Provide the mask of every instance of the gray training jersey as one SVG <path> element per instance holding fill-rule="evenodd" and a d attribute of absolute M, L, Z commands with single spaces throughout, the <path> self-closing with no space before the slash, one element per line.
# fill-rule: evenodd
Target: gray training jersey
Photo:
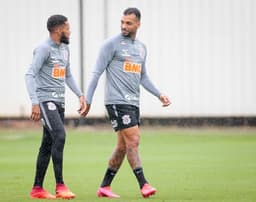
<path fill-rule="evenodd" d="M 91 80 L 88 86 L 86 98 L 87 103 L 91 104 L 93 95 L 97 85 L 99 79 L 102 73 L 106 70 L 105 98 L 105 105 L 110 104 L 125 104 L 134 105 L 139 107 L 140 91 L 140 84 L 147 90 L 154 95 L 158 97 L 160 96 L 160 92 L 153 84 L 150 80 L 147 74 L 146 69 L 145 63 L 146 59 L 146 48 L 144 44 L 137 40 L 134 40 L 129 37 L 125 37 L 120 34 L 116 36 L 105 41 L 101 49 L 98 57 L 93 71 Z"/>
<path fill-rule="evenodd" d="M 62 43 L 59 45 L 57 44 L 49 38 L 49 39 L 40 45 L 34 50 L 33 55 L 33 60 L 31 65 L 26 73 L 25 78 L 26 84 L 28 91 L 32 104 L 38 104 L 41 102 L 48 101 L 65 102 L 65 82 L 69 87 L 77 96 L 81 96 L 82 93 L 76 84 L 70 70 L 69 53 L 69 49 L 67 45 Z"/>

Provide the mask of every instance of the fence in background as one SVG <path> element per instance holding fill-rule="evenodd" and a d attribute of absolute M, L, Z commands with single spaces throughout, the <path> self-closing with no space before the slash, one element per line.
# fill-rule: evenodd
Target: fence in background
<path fill-rule="evenodd" d="M 0 79 L 1 100 L 0 111 L 0 117 L 27 117 L 30 112 L 30 102 L 24 84 L 24 74 L 32 59 L 32 51 L 41 41 L 47 39 L 46 20 L 50 15 L 60 13 L 68 16 L 71 26 L 72 33 L 70 46 L 71 52 L 71 64 L 74 76 L 80 82 L 83 77 L 84 89 L 86 89 L 97 54 L 104 39 L 120 32 L 120 19 L 125 8 L 131 6 L 137 6 L 142 11 L 142 22 L 137 36 L 147 45 L 148 53 L 147 66 L 150 77 L 162 91 L 169 95 L 173 103 L 170 108 L 162 108 L 158 100 L 142 89 L 141 104 L 141 114 L 145 117 L 250 117 L 256 115 L 256 81 L 255 77 L 256 73 L 256 41 L 255 37 L 256 31 L 256 2 L 252 0 L 158 0 L 142 0 L 138 1 L 124 0 L 83 0 L 83 7 L 80 9 L 80 1 L 60 0 L 26 0 L 26 4 L 19 0 L 11 0 L 2 2 L 0 9 L 0 15 L 2 30 L 0 36 L 2 40 L 0 52 L 2 59 L 0 63 L 1 72 Z M 89 117 L 104 117 L 106 112 L 103 105 L 104 83 L 104 76 L 102 76 L 95 94 L 91 112 Z M 75 117 L 78 106 L 78 100 L 68 89 L 66 103 L 66 117 Z M 83 43 L 81 43 L 81 22 L 83 23 Z M 81 61 L 81 47 L 83 47 L 83 57 Z M 84 67 L 83 72 L 80 67 Z M 83 17 L 81 21 L 81 12 Z"/>

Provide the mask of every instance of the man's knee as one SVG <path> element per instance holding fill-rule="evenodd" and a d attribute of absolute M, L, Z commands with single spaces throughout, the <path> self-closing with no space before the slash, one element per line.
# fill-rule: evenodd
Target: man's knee
<path fill-rule="evenodd" d="M 120 147 L 120 146 L 116 148 L 116 152 L 118 153 L 125 154 L 126 152 L 126 147 L 124 146 Z"/>
<path fill-rule="evenodd" d="M 139 141 L 135 140 L 136 141 L 130 141 L 130 142 L 126 144 L 126 150 L 131 150 L 129 149 L 133 150 L 131 149 L 137 149 L 139 146 Z"/>
<path fill-rule="evenodd" d="M 51 153 L 51 145 L 49 144 L 44 144 L 40 146 L 39 150 L 40 154 L 44 155 L 48 155 L 46 154 Z"/>
<path fill-rule="evenodd" d="M 54 138 L 54 144 L 57 150 L 63 150 L 64 145 L 65 143 L 65 139 L 66 135 L 64 130 L 58 130 L 60 131 L 55 131 Z"/>

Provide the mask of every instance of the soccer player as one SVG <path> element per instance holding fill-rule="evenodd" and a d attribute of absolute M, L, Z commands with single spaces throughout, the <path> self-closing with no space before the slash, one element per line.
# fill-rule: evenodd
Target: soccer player
<path fill-rule="evenodd" d="M 37 159 L 34 183 L 32 190 L 30 193 L 30 197 L 35 199 L 39 198 L 46 199 L 60 198 L 67 199 L 75 198 L 75 194 L 70 191 L 68 187 L 64 184 L 63 175 L 63 153 L 66 133 L 64 128 L 65 94 L 65 83 L 79 97 L 80 107 L 79 111 L 86 107 L 85 99 L 82 92 L 78 87 L 71 73 L 70 66 L 69 40 L 70 34 L 70 26 L 67 17 L 60 15 L 53 15 L 48 18 L 47 24 L 47 28 L 49 32 L 49 38 L 34 50 L 32 63 L 25 75 L 26 86 L 32 103 L 32 108 L 31 119 L 35 121 L 42 120 L 43 124 L 43 133 L 42 140 Z M 56 183 L 55 195 L 51 194 L 43 188 L 43 181 L 48 167 L 51 156 L 52 158 Z"/>
<path fill-rule="evenodd" d="M 110 197 L 114 198 L 120 196 L 112 192 L 110 186 L 113 179 L 121 165 L 126 154 L 129 163 L 138 181 L 141 193 L 143 197 L 148 197 L 156 193 L 156 189 L 151 186 L 145 178 L 138 150 L 140 136 L 139 129 L 139 119 L 140 113 L 139 109 L 140 89 L 140 84 L 147 90 L 162 101 L 163 106 L 168 106 L 170 102 L 169 98 L 157 89 L 148 77 L 145 64 L 147 54 L 145 45 L 136 38 L 136 32 L 140 25 L 140 11 L 136 8 L 127 8 L 123 13 L 121 21 L 121 34 L 107 40 L 101 49 L 94 69 L 92 73 L 92 78 L 88 86 L 86 97 L 87 108 L 82 112 L 86 114 L 89 112 L 95 90 L 99 79 L 103 72 L 106 71 L 105 100 L 105 104 L 113 128 L 117 133 L 117 144 L 108 163 L 108 167 L 102 182 L 97 192 L 98 197 Z"/>

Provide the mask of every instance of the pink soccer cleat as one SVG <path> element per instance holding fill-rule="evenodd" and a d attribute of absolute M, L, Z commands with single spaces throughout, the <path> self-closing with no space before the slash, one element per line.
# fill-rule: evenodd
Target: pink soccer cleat
<path fill-rule="evenodd" d="M 119 198 L 120 196 L 112 192 L 111 188 L 109 187 L 111 186 L 107 186 L 103 187 L 100 187 L 97 191 L 97 196 L 100 197 L 116 198 Z"/>
<path fill-rule="evenodd" d="M 70 191 L 67 186 L 64 185 L 66 184 L 57 184 L 56 187 L 56 198 L 67 199 L 71 199 L 75 198 L 75 194 Z"/>
<path fill-rule="evenodd" d="M 56 197 L 41 187 L 40 186 L 37 186 L 33 187 L 31 192 L 30 193 L 30 198 L 33 199 L 55 199 Z"/>
<path fill-rule="evenodd" d="M 141 190 L 141 193 L 144 198 L 148 198 L 150 196 L 155 194 L 157 190 L 151 186 L 151 185 L 146 183 L 146 185 L 145 183 Z"/>

